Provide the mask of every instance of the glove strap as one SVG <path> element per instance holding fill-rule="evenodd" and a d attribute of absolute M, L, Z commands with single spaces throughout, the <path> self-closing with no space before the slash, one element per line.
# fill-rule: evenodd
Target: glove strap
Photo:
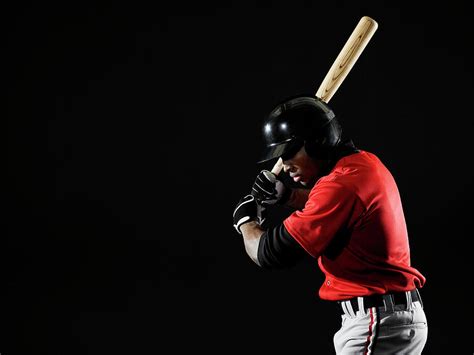
<path fill-rule="evenodd" d="M 240 226 L 251 220 L 252 219 L 248 216 L 243 216 L 235 225 L 234 223 L 234 227 L 240 235 L 241 233 L 242 235 L 241 229 L 240 231 Z"/>

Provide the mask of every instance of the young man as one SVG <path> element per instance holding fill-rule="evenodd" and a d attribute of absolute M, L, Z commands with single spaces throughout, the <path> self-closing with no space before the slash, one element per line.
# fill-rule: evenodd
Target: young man
<path fill-rule="evenodd" d="M 262 162 L 278 158 L 283 160 L 283 169 L 301 188 L 287 187 L 279 177 L 266 170 L 260 171 L 250 193 L 238 202 L 233 215 L 234 226 L 243 239 L 247 255 L 262 268 L 279 268 L 293 266 L 307 253 L 318 260 L 318 264 L 326 279 L 319 289 L 319 298 L 340 303 L 343 323 L 334 336 L 334 346 L 337 354 L 368 354 L 372 353 L 391 354 L 420 354 L 427 340 L 428 327 L 419 290 L 425 284 L 425 277 L 411 265 L 408 235 L 398 189 L 393 176 L 375 154 L 356 148 L 351 140 L 342 138 L 342 129 L 332 109 L 317 97 L 304 95 L 288 99 L 274 108 L 262 124 L 266 147 Z M 284 204 L 295 209 L 281 224 L 267 228 L 261 224 L 263 210 L 274 204 Z"/>

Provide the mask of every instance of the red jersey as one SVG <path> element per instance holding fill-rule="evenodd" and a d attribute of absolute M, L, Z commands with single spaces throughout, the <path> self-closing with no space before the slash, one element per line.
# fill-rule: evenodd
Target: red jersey
<path fill-rule="evenodd" d="M 365 151 L 342 157 L 329 174 L 319 179 L 312 189 L 304 208 L 294 212 L 283 222 L 286 229 L 293 237 L 309 254 L 318 259 L 319 267 L 325 275 L 325 281 L 319 290 L 319 297 L 326 300 L 341 300 L 353 297 L 410 290 L 423 287 L 426 279 L 419 271 L 411 266 L 408 234 L 399 192 L 394 178 L 376 155 Z"/>

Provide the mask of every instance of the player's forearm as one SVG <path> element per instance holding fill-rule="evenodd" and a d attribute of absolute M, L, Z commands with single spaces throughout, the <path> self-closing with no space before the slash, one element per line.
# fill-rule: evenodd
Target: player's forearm
<path fill-rule="evenodd" d="M 264 231 L 254 220 L 241 226 L 241 230 L 246 251 L 248 255 L 256 264 L 260 266 L 258 259 L 258 248 L 261 236 L 263 235 Z"/>
<path fill-rule="evenodd" d="M 300 210 L 304 207 L 308 199 L 310 191 L 312 190 L 309 189 L 297 188 L 293 188 L 291 192 L 291 194 L 288 200 L 289 201 L 286 201 L 285 205 L 292 208 Z"/>

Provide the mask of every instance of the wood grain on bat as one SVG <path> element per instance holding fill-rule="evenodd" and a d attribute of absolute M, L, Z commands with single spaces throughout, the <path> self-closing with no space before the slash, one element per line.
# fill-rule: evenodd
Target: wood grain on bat
<path fill-rule="evenodd" d="M 316 96 L 323 100 L 326 104 L 330 100 L 352 68 L 376 30 L 378 26 L 377 22 L 367 16 L 363 16 L 360 20 L 334 62 L 317 91 Z"/>

